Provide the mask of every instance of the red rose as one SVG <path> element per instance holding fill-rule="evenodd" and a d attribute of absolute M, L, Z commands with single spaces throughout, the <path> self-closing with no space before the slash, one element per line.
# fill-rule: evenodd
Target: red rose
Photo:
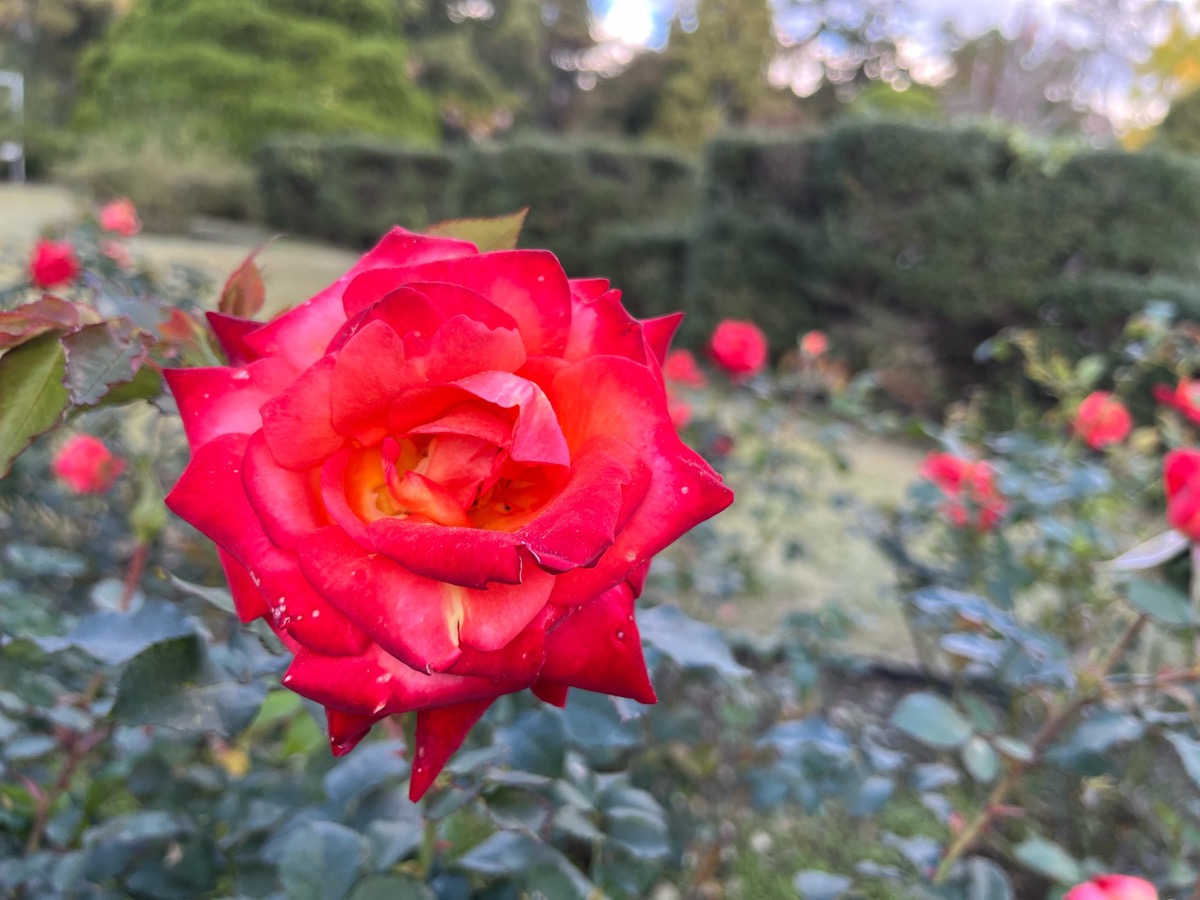
<path fill-rule="evenodd" d="M 1128 436 L 1132 427 L 1132 418 L 1126 407 L 1110 393 L 1105 391 L 1094 391 L 1080 405 L 1073 422 L 1074 431 L 1093 449 L 1099 450 L 1107 446 L 1121 442 Z"/>
<path fill-rule="evenodd" d="M 751 322 L 727 319 L 719 323 L 712 336 L 708 348 L 710 356 L 734 381 L 740 381 L 757 374 L 763 370 L 766 364 L 768 348 L 765 336 L 761 330 Z"/>
<path fill-rule="evenodd" d="M 1063 900 L 1158 900 L 1158 893 L 1154 885 L 1143 879 L 1131 875 L 1098 875 L 1091 880 L 1073 887 L 1063 896 Z"/>
<path fill-rule="evenodd" d="M 233 366 L 167 371 L 194 456 L 166 503 L 216 542 L 242 620 L 266 617 L 295 656 L 283 680 L 291 689 L 326 706 L 333 752 L 348 753 L 377 720 L 394 713 L 418 712 L 410 794 L 419 798 L 494 698 L 529 687 L 542 699 L 562 705 L 571 686 L 654 702 L 632 611 L 651 557 L 696 524 L 729 505 L 733 495 L 704 461 L 680 441 L 669 417 L 660 364 L 679 316 L 640 322 L 629 316 L 605 280 L 568 281 L 556 258 L 544 251 L 477 252 L 468 242 L 417 235 L 396 228 L 329 289 L 265 325 L 216 313 L 209 318 Z"/>
<path fill-rule="evenodd" d="M 1154 398 L 1158 402 L 1176 409 L 1192 422 L 1200 425 L 1200 385 L 1188 378 L 1182 378 L 1175 389 L 1171 389 L 1168 385 L 1163 384 L 1155 385 L 1152 390 Z"/>
<path fill-rule="evenodd" d="M 37 243 L 30 261 L 30 276 L 34 286 L 46 289 L 70 283 L 78 277 L 81 271 L 81 265 L 71 243 L 66 241 L 52 241 L 43 239 Z"/>
<path fill-rule="evenodd" d="M 806 333 L 802 336 L 799 342 L 800 349 L 803 354 L 810 358 L 818 358 L 824 355 L 828 349 L 828 338 L 824 332 L 818 330 L 814 330 Z"/>
<path fill-rule="evenodd" d="M 686 349 L 672 350 L 667 356 L 663 365 L 663 375 L 666 380 L 682 386 L 697 389 L 703 389 L 707 384 L 707 380 L 692 353 Z"/>
<path fill-rule="evenodd" d="M 1200 449 L 1184 448 L 1169 451 L 1164 458 L 1164 482 L 1167 505 L 1167 519 L 1172 527 L 1188 536 L 1194 542 L 1200 542 Z"/>
<path fill-rule="evenodd" d="M 142 225 L 134 205 L 129 199 L 121 198 L 110 202 L 104 205 L 99 214 L 99 223 L 102 229 L 119 234 L 126 237 L 131 237 L 140 232 Z"/>
<path fill-rule="evenodd" d="M 54 455 L 51 464 L 54 475 L 76 493 L 103 493 L 109 490 L 126 465 L 125 461 L 114 455 L 103 442 L 93 436 L 80 434 L 70 437 Z"/>
<path fill-rule="evenodd" d="M 937 486 L 947 498 L 942 507 L 943 512 L 956 527 L 973 529 L 983 532 L 991 531 L 1006 512 L 1007 504 L 995 485 L 993 470 L 987 462 L 973 461 L 947 453 L 931 453 L 923 462 L 918 474 Z"/>

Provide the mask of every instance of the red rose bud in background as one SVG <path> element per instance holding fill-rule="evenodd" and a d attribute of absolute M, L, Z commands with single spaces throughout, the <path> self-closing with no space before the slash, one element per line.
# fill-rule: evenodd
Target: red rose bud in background
<path fill-rule="evenodd" d="M 818 358 L 823 356 L 828 350 L 828 338 L 824 332 L 817 330 L 806 332 L 801 338 L 799 344 L 801 352 L 806 356 L 810 358 Z"/>
<path fill-rule="evenodd" d="M 1158 900 L 1158 893 L 1154 885 L 1143 879 L 1133 876 L 1108 874 L 1097 876 L 1091 880 L 1073 887 L 1063 896 L 1063 900 Z"/>
<path fill-rule="evenodd" d="M 761 372 L 765 368 L 768 352 L 767 341 L 762 331 L 752 322 L 728 319 L 720 322 L 714 331 L 708 347 L 709 356 L 736 382 L 744 380 Z"/>
<path fill-rule="evenodd" d="M 996 526 L 1007 510 L 1007 504 L 995 485 L 994 472 L 987 462 L 970 460 L 947 453 L 931 453 L 924 461 L 919 471 L 920 476 L 935 484 L 947 498 L 941 509 L 952 524 L 959 528 L 968 528 L 982 532 L 990 531 Z"/>
<path fill-rule="evenodd" d="M 229 314 L 209 314 L 232 366 L 166 371 L 194 455 L 166 504 L 216 542 L 241 619 L 266 618 L 295 656 L 282 680 L 289 688 L 325 706 L 333 751 L 346 754 L 386 715 L 417 712 L 410 795 L 420 797 L 496 697 L 526 688 L 560 706 L 572 687 L 654 702 L 633 610 L 652 557 L 690 528 L 729 505 L 733 496 L 703 459 L 681 442 L 671 421 L 661 365 L 679 316 L 635 321 L 603 279 L 569 281 L 553 254 L 530 250 L 481 253 L 465 241 L 416 235 L 397 227 L 335 284 L 265 325 Z"/>
<path fill-rule="evenodd" d="M 126 466 L 125 461 L 114 455 L 102 441 L 90 435 L 75 435 L 68 439 L 53 456 L 51 466 L 53 474 L 76 494 L 103 493 L 109 490 Z"/>
<path fill-rule="evenodd" d="M 663 375 L 668 382 L 695 389 L 703 389 L 707 384 L 707 380 L 692 353 L 686 349 L 672 350 L 667 356 L 663 365 Z"/>
<path fill-rule="evenodd" d="M 98 217 L 99 223 L 102 229 L 119 234 L 125 237 L 131 237 L 140 232 L 142 225 L 137 213 L 135 205 L 128 199 L 122 198 L 111 201 L 103 206 Z"/>
<path fill-rule="evenodd" d="M 1110 393 L 1105 391 L 1094 391 L 1082 402 L 1073 421 L 1073 429 L 1092 449 L 1099 450 L 1122 441 L 1128 436 L 1132 428 L 1132 418 L 1126 407 Z"/>
<path fill-rule="evenodd" d="M 1152 390 L 1154 398 L 1157 402 L 1175 409 L 1181 413 L 1193 423 L 1200 424 L 1200 385 L 1188 378 L 1181 378 L 1175 390 L 1164 384 L 1155 385 Z"/>
<path fill-rule="evenodd" d="M 1164 482 L 1167 506 L 1167 518 L 1170 525 L 1194 542 L 1200 542 L 1200 450 L 1188 448 L 1169 451 L 1164 458 Z"/>
<path fill-rule="evenodd" d="M 61 286 L 75 281 L 81 273 L 81 265 L 72 244 L 66 241 L 53 241 L 43 239 L 36 244 L 31 258 L 29 271 L 31 280 L 36 287 L 46 289 Z"/>

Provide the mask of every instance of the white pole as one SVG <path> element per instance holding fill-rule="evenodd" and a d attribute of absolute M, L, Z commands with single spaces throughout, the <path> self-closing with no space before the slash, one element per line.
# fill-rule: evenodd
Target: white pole
<path fill-rule="evenodd" d="M 25 157 L 23 143 L 24 105 L 24 78 L 22 73 L 14 71 L 0 71 L 0 87 L 8 88 L 9 98 L 9 106 L 16 119 L 18 130 L 18 136 L 16 141 L 0 143 L 0 160 L 8 163 L 10 180 L 19 184 L 25 182 Z"/>

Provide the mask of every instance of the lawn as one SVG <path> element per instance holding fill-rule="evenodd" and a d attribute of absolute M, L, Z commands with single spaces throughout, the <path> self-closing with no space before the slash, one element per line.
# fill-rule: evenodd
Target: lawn
<path fill-rule="evenodd" d="M 801 413 L 792 413 L 775 436 L 802 463 L 795 475 L 809 500 L 793 509 L 773 509 L 769 541 L 774 547 L 799 547 L 797 555 L 767 554 L 760 560 L 758 588 L 734 602 L 715 606 L 685 597 L 688 612 L 733 627 L 768 632 L 789 612 L 832 603 L 853 611 L 862 624 L 853 648 L 872 656 L 909 660 L 913 654 L 894 600 L 895 588 L 887 566 L 859 530 L 860 510 L 828 502 L 838 493 L 869 503 L 898 501 L 915 475 L 923 452 L 909 444 L 857 433 L 841 443 L 850 471 L 837 472 L 814 442 L 815 424 Z M 213 285 L 211 303 L 224 277 L 253 249 L 273 237 L 271 233 L 241 224 L 205 221 L 188 235 L 141 234 L 133 242 L 134 253 L 159 268 L 181 263 L 207 272 Z M 0 283 L 17 279 L 30 244 L 42 230 L 73 216 L 80 202 L 65 188 L 43 184 L 22 186 L 0 185 Z M 281 310 L 305 299 L 343 273 L 357 258 L 353 252 L 282 236 L 260 256 L 267 288 L 269 310 Z M 723 536 L 738 532 L 747 540 L 764 527 L 756 516 L 742 511 L 771 504 L 762 485 L 733 483 L 741 500 L 714 525 Z"/>

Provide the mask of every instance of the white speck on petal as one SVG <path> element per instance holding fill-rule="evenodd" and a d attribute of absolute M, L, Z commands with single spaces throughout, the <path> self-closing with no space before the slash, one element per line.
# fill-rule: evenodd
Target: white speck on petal
<path fill-rule="evenodd" d="M 685 485 L 685 486 L 681 487 L 681 494 L 685 495 L 689 493 L 689 487 Z"/>
<path fill-rule="evenodd" d="M 316 609 L 312 611 L 311 616 L 314 620 L 315 619 L 319 617 L 321 612 L 319 609 Z"/>

